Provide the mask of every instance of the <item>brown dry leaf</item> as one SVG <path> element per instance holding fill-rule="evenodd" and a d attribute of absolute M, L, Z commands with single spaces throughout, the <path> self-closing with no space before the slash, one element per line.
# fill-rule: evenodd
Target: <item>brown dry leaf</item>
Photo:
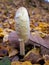
<path fill-rule="evenodd" d="M 12 32 L 14 32 L 14 30 L 6 28 L 5 30 L 4 28 L 4 32 L 7 32 L 8 34 Z"/>
<path fill-rule="evenodd" d="M 26 57 L 31 53 L 37 54 L 38 56 L 39 52 L 39 49 L 33 48 L 35 49 L 33 49 L 26 54 L 25 57 Z"/>
<path fill-rule="evenodd" d="M 49 65 L 49 60 L 47 60 L 44 65 Z"/>
<path fill-rule="evenodd" d="M 47 55 L 43 55 L 43 59 L 45 60 L 45 63 L 48 59 L 49 61 L 49 55 L 45 54 Z"/>
<path fill-rule="evenodd" d="M 41 28 L 41 32 L 48 33 L 49 31 L 49 30 L 47 30 L 49 26 L 49 24 L 44 22 L 39 22 L 39 27 Z"/>
<path fill-rule="evenodd" d="M 33 30 L 34 26 L 35 28 L 34 24 L 30 24 L 30 26 Z"/>
<path fill-rule="evenodd" d="M 11 51 L 9 51 L 9 57 L 11 57 L 19 53 L 18 52 L 18 51 L 14 49 L 11 49 Z"/>
<path fill-rule="evenodd" d="M 4 36 L 3 29 L 4 28 L 0 28 L 0 37 L 3 37 Z"/>
<path fill-rule="evenodd" d="M 21 64 L 23 65 L 31 65 L 33 64 L 29 61 L 26 61 Z"/>
<path fill-rule="evenodd" d="M 12 62 L 11 65 L 31 65 L 33 64 L 29 61 L 22 62 L 18 61 L 16 62 Z"/>
<path fill-rule="evenodd" d="M 4 37 L 4 34 L 2 33 L 0 33 L 0 37 Z"/>
<path fill-rule="evenodd" d="M 49 26 L 48 23 L 44 22 L 39 22 L 39 27 L 45 27 Z"/>
<path fill-rule="evenodd" d="M 41 31 L 41 27 L 38 26 L 33 29 L 36 31 Z"/>
<path fill-rule="evenodd" d="M 0 28 L 0 33 L 3 32 L 3 28 Z"/>
<path fill-rule="evenodd" d="M 29 61 L 33 63 L 36 63 L 39 58 L 41 58 L 41 54 L 40 56 L 39 51 L 38 49 L 33 49 L 27 53 L 24 57 L 25 62 L 26 61 Z"/>
<path fill-rule="evenodd" d="M 14 61 L 16 62 L 11 62 L 11 65 L 22 65 L 22 62 L 16 61 L 18 62 Z"/>
<path fill-rule="evenodd" d="M 39 32 L 40 37 L 44 38 L 45 36 L 46 38 L 47 34 L 40 31 Z"/>
<path fill-rule="evenodd" d="M 3 24 L 3 28 L 10 28 L 10 26 L 8 22 L 4 22 Z"/>
<path fill-rule="evenodd" d="M 15 23 L 14 19 L 9 19 L 9 24 L 11 29 L 14 30 L 15 30 Z"/>
<path fill-rule="evenodd" d="M 4 37 L 3 38 L 6 36 L 8 36 L 8 32 L 6 31 L 2 28 L 0 28 L 0 37 Z"/>

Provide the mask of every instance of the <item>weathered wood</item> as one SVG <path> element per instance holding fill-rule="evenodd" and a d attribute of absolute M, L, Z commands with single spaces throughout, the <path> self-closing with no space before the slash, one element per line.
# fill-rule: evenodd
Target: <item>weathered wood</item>
<path fill-rule="evenodd" d="M 49 38 L 48 37 L 44 38 L 42 38 L 38 35 L 36 34 L 34 35 L 30 34 L 30 40 L 27 40 L 29 41 L 25 44 L 28 45 L 26 44 L 31 44 L 37 46 L 41 48 L 41 54 L 49 54 Z M 9 42 L 11 45 L 12 46 L 18 48 L 19 46 L 18 36 L 17 36 L 16 32 L 13 32 L 9 34 Z"/>
<path fill-rule="evenodd" d="M 39 34 L 34 34 L 36 35 L 30 35 L 30 39 L 31 41 L 43 46 L 49 49 L 49 38 L 41 38 Z"/>

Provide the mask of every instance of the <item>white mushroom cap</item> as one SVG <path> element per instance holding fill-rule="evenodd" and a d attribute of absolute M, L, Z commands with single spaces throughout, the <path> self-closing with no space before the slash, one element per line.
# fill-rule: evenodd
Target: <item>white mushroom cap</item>
<path fill-rule="evenodd" d="M 28 13 L 26 8 L 24 7 L 20 7 L 17 11 L 15 17 L 16 27 L 16 31 L 20 39 L 24 39 L 22 40 L 27 41 L 29 39 L 30 31 L 30 25 Z"/>

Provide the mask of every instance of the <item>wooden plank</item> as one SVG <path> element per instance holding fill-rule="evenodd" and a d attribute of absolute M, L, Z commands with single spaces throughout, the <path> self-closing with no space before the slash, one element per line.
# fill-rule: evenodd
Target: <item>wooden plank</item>
<path fill-rule="evenodd" d="M 30 38 L 30 40 L 39 44 L 49 49 L 49 37 L 48 39 L 46 38 L 41 38 L 39 34 L 32 35 L 31 33 Z"/>

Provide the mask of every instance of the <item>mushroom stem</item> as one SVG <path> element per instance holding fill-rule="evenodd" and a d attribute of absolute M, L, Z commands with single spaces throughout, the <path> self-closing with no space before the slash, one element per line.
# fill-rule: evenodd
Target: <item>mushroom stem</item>
<path fill-rule="evenodd" d="M 21 40 L 20 43 L 20 55 L 23 55 L 24 57 L 25 53 L 25 44 L 23 40 Z"/>

